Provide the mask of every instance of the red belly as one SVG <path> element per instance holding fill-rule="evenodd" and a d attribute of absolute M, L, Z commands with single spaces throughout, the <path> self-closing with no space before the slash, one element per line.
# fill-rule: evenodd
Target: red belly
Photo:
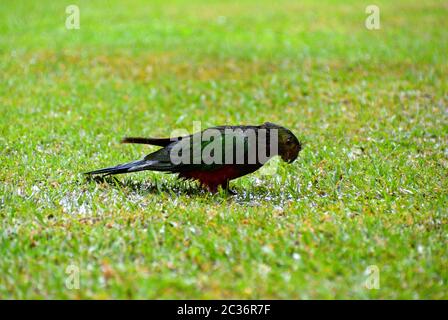
<path fill-rule="evenodd" d="M 223 167 L 212 171 L 202 171 L 198 170 L 179 173 L 179 177 L 187 179 L 197 180 L 203 185 L 207 187 L 209 191 L 216 192 L 219 186 L 227 186 L 228 181 L 239 177 L 245 175 L 233 165 L 224 165 Z"/>

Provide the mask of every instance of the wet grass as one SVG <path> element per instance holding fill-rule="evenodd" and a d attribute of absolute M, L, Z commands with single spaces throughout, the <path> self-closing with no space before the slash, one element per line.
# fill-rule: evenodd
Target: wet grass
<path fill-rule="evenodd" d="M 447 102 L 448 6 L 442 1 L 376 1 L 381 10 L 382 29 L 370 32 L 364 28 L 366 2 L 353 1 L 286 1 L 174 2 L 112 1 L 106 6 L 100 1 L 80 1 L 81 29 L 73 32 L 64 29 L 65 5 L 57 2 L 10 1 L 0 3 L 0 158 L 0 298 L 447 298 L 448 116 Z M 164 136 L 179 128 L 192 129 L 192 121 L 201 121 L 203 127 L 225 124 L 256 124 L 271 120 L 291 128 L 306 146 L 294 165 L 281 164 L 274 175 L 253 174 L 231 183 L 238 196 L 212 195 L 167 174 L 142 173 L 97 181 L 87 180 L 80 172 L 140 158 L 154 148 L 118 144 L 125 135 Z M 367 267 L 374 265 L 380 269 L 380 289 L 370 290 L 365 287 Z M 80 290 L 66 287 L 69 265 L 79 269 Z"/>

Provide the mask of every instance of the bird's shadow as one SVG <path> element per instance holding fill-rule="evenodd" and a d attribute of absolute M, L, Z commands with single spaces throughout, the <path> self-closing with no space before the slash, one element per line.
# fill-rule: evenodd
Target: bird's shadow
<path fill-rule="evenodd" d="M 98 184 L 118 189 L 127 193 L 141 196 L 145 196 L 150 194 L 157 195 L 163 194 L 167 196 L 174 197 L 186 196 L 192 198 L 206 198 L 213 199 L 219 202 L 223 200 L 228 201 L 233 201 L 240 204 L 255 205 L 260 201 L 281 202 L 281 199 L 276 199 L 272 195 L 270 191 L 265 188 L 253 186 L 251 192 L 239 189 L 234 189 L 234 194 L 221 190 L 216 193 L 211 193 L 200 186 L 199 183 L 192 181 L 179 180 L 175 183 L 164 179 L 151 182 L 130 179 L 130 178 L 119 179 L 117 176 L 108 175 L 106 176 L 91 176 L 87 177 L 87 181 L 92 181 Z"/>
<path fill-rule="evenodd" d="M 220 195 L 227 197 L 231 197 L 232 195 L 224 191 L 213 194 L 204 189 L 196 182 L 192 181 L 180 180 L 173 184 L 172 181 L 162 180 L 158 180 L 154 182 L 146 182 L 137 180 L 133 180 L 128 178 L 120 179 L 116 176 L 108 175 L 103 176 L 95 176 L 87 177 L 87 181 L 92 181 L 98 184 L 105 185 L 131 193 L 142 196 L 150 194 L 158 195 L 163 194 L 171 196 L 184 196 L 193 197 L 216 196 Z"/>

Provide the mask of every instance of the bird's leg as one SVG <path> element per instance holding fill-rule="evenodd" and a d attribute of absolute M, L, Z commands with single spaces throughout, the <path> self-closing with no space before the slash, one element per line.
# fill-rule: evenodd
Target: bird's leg
<path fill-rule="evenodd" d="M 206 184 L 207 190 L 212 193 L 217 193 L 218 191 L 218 186 L 216 185 L 210 185 Z"/>
<path fill-rule="evenodd" d="M 236 195 L 237 193 L 231 189 L 230 190 L 229 184 L 229 180 L 225 180 L 227 181 L 222 185 L 223 188 L 228 194 L 232 195 Z"/>

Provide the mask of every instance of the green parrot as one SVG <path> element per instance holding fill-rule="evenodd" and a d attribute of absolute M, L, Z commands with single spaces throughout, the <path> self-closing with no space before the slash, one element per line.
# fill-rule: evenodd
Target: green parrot
<path fill-rule="evenodd" d="M 229 181 L 243 176 L 258 170 L 271 158 L 278 155 L 287 163 L 291 163 L 297 158 L 301 148 L 301 144 L 295 135 L 288 129 L 270 122 L 257 126 L 217 126 L 191 135 L 172 138 L 150 138 L 128 137 L 123 139 L 122 143 L 133 143 L 154 145 L 162 148 L 146 156 L 141 160 L 131 162 L 111 167 L 88 172 L 86 174 L 102 174 L 106 175 L 126 173 L 148 170 L 172 173 L 177 173 L 179 178 L 199 181 L 201 185 L 205 187 L 211 192 L 216 193 L 220 186 L 229 192 Z"/>

